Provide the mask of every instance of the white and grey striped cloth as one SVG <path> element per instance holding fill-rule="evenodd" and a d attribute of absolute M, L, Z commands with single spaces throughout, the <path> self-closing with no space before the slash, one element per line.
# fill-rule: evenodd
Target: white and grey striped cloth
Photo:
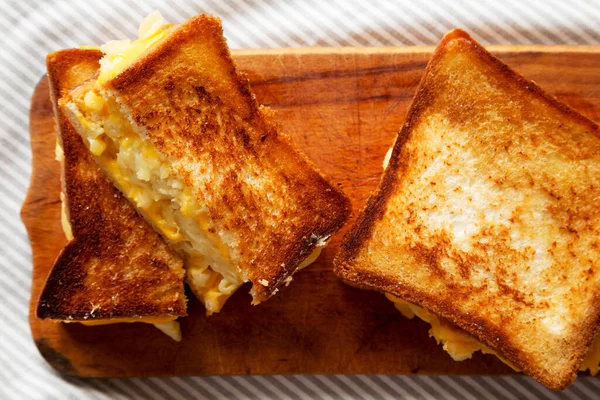
<path fill-rule="evenodd" d="M 270 0 L 191 1 L 111 0 L 62 1 L 6 0 L 0 2 L 0 113 L 0 237 L 3 242 L 0 251 L 0 399 L 231 398 L 328 398 L 395 398 L 418 399 L 443 398 L 477 399 L 484 398 L 541 398 L 600 399 L 600 379 L 581 377 L 575 385 L 563 393 L 554 393 L 526 377 L 332 376 L 257 376 L 193 378 L 85 380 L 59 376 L 43 361 L 31 339 L 27 318 L 31 279 L 31 251 L 25 230 L 19 218 L 19 212 L 29 181 L 31 160 L 28 127 L 29 102 L 35 85 L 45 72 L 45 55 L 50 51 L 82 44 L 100 44 L 112 39 L 135 37 L 140 19 L 154 9 L 159 9 L 169 21 L 178 22 L 201 12 L 216 14 L 222 18 L 226 35 L 231 48 L 326 46 L 380 46 L 435 45 L 445 32 L 457 27 L 464 28 L 485 44 L 600 44 L 600 3 L 591 1 L 458 1 L 446 0 L 433 2 L 401 1 L 300 1 Z"/>

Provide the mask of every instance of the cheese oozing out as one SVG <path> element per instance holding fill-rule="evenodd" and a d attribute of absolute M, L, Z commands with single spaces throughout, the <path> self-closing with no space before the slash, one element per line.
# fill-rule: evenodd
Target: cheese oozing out
<path fill-rule="evenodd" d="M 142 54 L 165 37 L 172 26 L 166 24 L 159 12 L 153 12 L 141 23 L 138 40 L 112 41 L 101 47 L 106 56 L 100 61 L 100 70 L 96 85 L 78 88 L 86 92 L 74 98 L 82 99 L 66 105 L 81 124 L 81 131 L 90 150 L 121 191 L 134 202 L 141 212 L 166 239 L 171 246 L 183 256 L 186 270 L 186 280 L 193 292 L 204 304 L 208 315 L 220 311 L 226 301 L 244 282 L 231 249 L 212 228 L 207 208 L 199 204 L 193 188 L 186 186 L 183 181 L 172 173 L 170 160 L 158 152 L 153 143 L 137 131 L 115 100 L 105 93 L 97 90 L 98 84 L 111 79 L 137 60 Z M 323 246 L 318 246 L 297 269 L 302 268 L 316 259 Z"/>
<path fill-rule="evenodd" d="M 456 361 L 461 361 L 471 358 L 474 352 L 479 351 L 485 354 L 491 354 L 496 356 L 503 362 L 518 372 L 517 367 L 502 357 L 496 352 L 481 342 L 460 329 L 453 326 L 438 317 L 424 308 L 413 304 L 388 293 L 384 295 L 394 303 L 395 308 L 406 318 L 411 319 L 416 316 L 431 325 L 429 333 L 430 337 L 434 337 L 438 344 L 442 344 L 445 351 Z M 580 367 L 580 371 L 589 370 L 591 375 L 595 375 L 600 369 L 600 338 L 598 336 L 590 347 Z"/>
<path fill-rule="evenodd" d="M 457 329 L 424 308 L 415 305 L 390 294 L 386 293 L 386 297 L 393 302 L 396 309 L 402 313 L 407 319 L 412 319 L 416 316 L 431 325 L 430 336 L 435 338 L 438 344 L 442 344 L 445 351 L 456 361 L 462 361 L 471 358 L 474 351 L 480 351 L 485 354 L 491 354 L 495 355 L 502 361 L 514 369 L 518 371 L 516 367 L 500 356 L 493 350 L 476 339 Z"/>
<path fill-rule="evenodd" d="M 100 47 L 105 56 L 100 60 L 100 72 L 98 78 L 99 83 L 112 79 L 130 65 L 142 54 L 167 34 L 172 25 L 166 24 L 164 18 L 158 10 L 155 10 L 146 17 L 141 23 L 138 30 L 138 40 L 118 40 L 110 41 Z"/>
<path fill-rule="evenodd" d="M 61 187 L 60 197 L 61 203 L 61 224 L 62 228 L 67 240 L 69 241 L 73 239 L 72 228 L 68 217 L 66 200 L 64 191 Z M 61 165 L 61 172 L 64 168 L 64 153 L 62 148 L 57 138 L 55 150 L 55 158 Z"/>
<path fill-rule="evenodd" d="M 80 320 L 62 321 L 68 323 L 72 323 L 76 322 L 88 326 L 94 326 L 109 325 L 119 323 L 134 323 L 139 322 L 141 323 L 152 324 L 158 329 L 172 339 L 178 342 L 182 339 L 180 324 L 176 319 L 178 317 L 125 317 L 123 318 L 102 319 L 94 320 Z"/>
<path fill-rule="evenodd" d="M 120 318 L 101 320 L 75 321 L 63 321 L 66 322 L 79 322 L 87 326 L 114 324 L 114 323 L 137 322 L 152 324 L 175 341 L 181 341 L 181 336 L 180 324 L 176 319 L 177 317 L 143 317 L 139 318 Z M 65 195 L 62 189 L 60 193 L 61 207 L 61 223 L 63 231 L 68 241 L 73 240 L 72 228 L 67 213 L 67 207 Z M 64 160 L 64 151 L 57 140 L 55 151 L 55 159 L 61 163 L 61 168 L 63 168 Z"/>
<path fill-rule="evenodd" d="M 239 276 L 229 255 L 229 251 L 218 235 L 209 231 L 209 219 L 207 211 L 203 209 L 194 196 L 191 188 L 187 187 L 182 180 L 172 176 L 170 162 L 159 154 L 151 142 L 140 137 L 112 99 L 106 100 L 91 89 L 83 97 L 83 101 L 78 104 L 71 103 L 72 110 L 77 116 L 89 148 L 114 182 L 125 195 L 135 203 L 138 208 L 174 249 L 178 251 L 184 258 L 186 270 L 186 280 L 194 293 L 204 304 L 209 315 L 220 310 L 226 301 L 244 281 Z"/>

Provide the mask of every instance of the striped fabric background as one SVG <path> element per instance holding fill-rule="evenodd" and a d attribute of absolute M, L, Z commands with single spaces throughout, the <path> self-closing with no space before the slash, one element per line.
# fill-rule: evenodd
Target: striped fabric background
<path fill-rule="evenodd" d="M 35 85 L 45 72 L 44 57 L 50 51 L 82 44 L 99 44 L 111 39 L 135 37 L 140 19 L 154 9 L 159 9 L 169 21 L 178 22 L 200 12 L 214 13 L 223 19 L 226 35 L 232 48 L 324 46 L 376 46 L 435 45 L 445 32 L 455 27 L 465 28 L 484 44 L 600 44 L 600 3 L 590 1 L 459 1 L 447 0 L 432 2 L 400 1 L 341 1 L 337 0 L 294 2 L 281 0 L 179 1 L 165 2 L 145 0 L 130 1 L 110 0 L 63 1 L 3 0 L 0 5 L 0 96 L 0 237 L 3 243 L 0 249 L 0 399 L 110 399 L 133 398 L 165 399 L 196 398 L 275 398 L 280 399 L 307 398 L 395 398 L 416 399 L 449 398 L 472 399 L 537 398 L 600 399 L 600 379 L 582 378 L 566 392 L 554 393 L 528 378 L 518 377 L 334 376 L 290 376 L 83 380 L 61 377 L 45 364 L 31 340 L 27 319 L 31 273 L 31 249 L 18 213 L 29 182 L 31 160 L 28 130 L 28 114 L 30 98 Z"/>

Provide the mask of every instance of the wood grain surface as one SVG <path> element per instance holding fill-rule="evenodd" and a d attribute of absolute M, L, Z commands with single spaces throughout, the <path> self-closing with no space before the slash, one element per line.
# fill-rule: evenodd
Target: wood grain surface
<path fill-rule="evenodd" d="M 328 373 L 349 373 L 506 374 L 512 371 L 494 357 L 477 354 L 470 360 L 455 363 L 428 335 L 428 324 L 403 318 L 382 294 L 355 289 L 341 283 L 331 272 L 333 258 L 344 230 L 335 236 L 317 262 L 295 276 L 292 284 L 261 305 L 251 306 L 247 286 L 240 289 L 228 302 L 221 313 L 207 318 L 201 304 L 189 294 L 189 317 L 181 319 L 183 342 L 176 343 L 153 327 L 138 323 L 91 327 L 37 320 L 34 312 L 39 294 L 52 264 L 65 242 L 60 224 L 59 163 L 54 160 L 55 131 L 47 81 L 44 77 L 33 94 L 30 118 L 33 170 L 29 192 L 22 209 L 22 217 L 27 227 L 33 251 L 33 281 L 29 316 L 33 338 L 43 356 L 55 369 L 70 375 L 104 377 L 191 375 Z M 258 101 L 275 109 L 283 130 L 309 158 L 350 196 L 356 214 L 380 179 L 382 160 L 402 122 L 433 48 L 292 49 L 233 52 L 239 68 L 246 72 Z M 510 47 L 491 48 L 507 64 L 592 119 L 600 118 L 600 47 Z"/>

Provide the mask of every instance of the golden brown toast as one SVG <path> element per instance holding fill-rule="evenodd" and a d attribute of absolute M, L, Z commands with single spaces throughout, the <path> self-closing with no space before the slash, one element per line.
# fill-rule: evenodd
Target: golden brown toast
<path fill-rule="evenodd" d="M 182 260 L 146 222 L 113 185 L 96 163 L 81 139 L 57 105 L 58 98 L 97 73 L 102 52 L 95 50 L 70 49 L 48 54 L 47 62 L 51 98 L 54 105 L 60 143 L 64 153 L 62 165 L 62 183 L 67 216 L 74 237 L 58 256 L 39 299 L 37 314 L 38 318 L 48 318 L 66 321 L 96 321 L 108 319 L 124 319 L 130 322 L 145 319 L 153 323 L 164 322 L 186 314 L 186 302 L 183 283 L 184 273 Z"/>
<path fill-rule="evenodd" d="M 573 382 L 583 358 L 598 331 L 600 319 L 600 139 L 596 124 L 560 102 L 510 69 L 462 31 L 456 29 L 444 37 L 431 59 L 403 125 L 396 139 L 388 166 L 377 188 L 344 240 L 335 261 L 335 273 L 353 285 L 389 293 L 432 312 L 467 332 L 523 371 L 552 389 L 563 389 Z"/>
<path fill-rule="evenodd" d="M 259 106 L 244 75 L 237 71 L 224 38 L 220 20 L 212 16 L 200 15 L 158 34 L 162 38 L 114 77 L 103 78 L 102 70 L 98 80 L 71 93 L 71 97 L 61 104 L 82 136 L 86 137 L 99 162 L 122 190 L 175 248 L 202 265 L 198 270 L 211 269 L 222 275 L 218 277 L 235 289 L 244 281 L 253 282 L 251 293 L 255 304 L 267 299 L 301 267 L 346 221 L 350 212 L 350 201 L 341 191 L 323 177 L 278 129 L 269 110 Z M 121 127 L 118 131 L 110 131 L 116 115 L 120 115 Z M 130 151 L 131 146 L 137 147 L 136 154 L 144 153 L 142 161 Z M 188 268 L 188 281 L 193 286 Z"/>

